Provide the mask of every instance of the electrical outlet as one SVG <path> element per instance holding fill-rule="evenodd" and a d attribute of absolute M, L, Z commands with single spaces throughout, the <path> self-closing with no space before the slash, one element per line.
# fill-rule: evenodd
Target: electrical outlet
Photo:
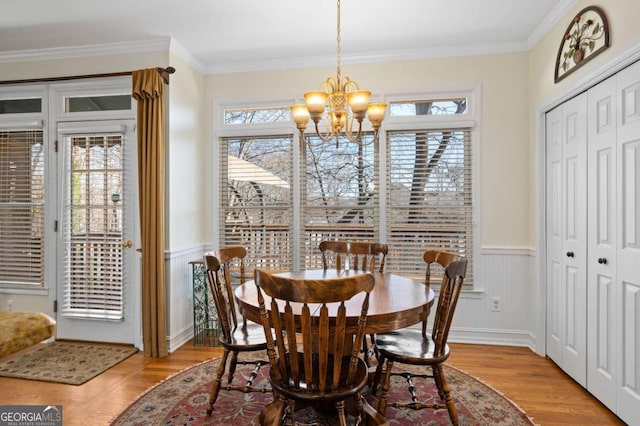
<path fill-rule="evenodd" d="M 493 297 L 491 300 L 491 311 L 494 312 L 500 312 L 501 309 L 500 304 L 500 298 L 498 297 Z"/>
<path fill-rule="evenodd" d="M 14 311 L 15 307 L 14 302 L 13 300 L 7 300 L 6 304 L 7 306 L 7 310 L 10 311 Z"/>

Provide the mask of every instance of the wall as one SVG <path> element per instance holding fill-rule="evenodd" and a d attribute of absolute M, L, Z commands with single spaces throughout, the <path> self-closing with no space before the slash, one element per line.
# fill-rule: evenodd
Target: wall
<path fill-rule="evenodd" d="M 533 206 L 535 213 L 530 229 L 535 240 L 537 256 L 532 274 L 535 290 L 534 301 L 534 332 L 538 335 L 536 351 L 544 355 L 545 301 L 544 236 L 545 231 L 544 214 L 544 190 L 545 184 L 544 157 L 544 112 L 595 84 L 631 62 L 640 58 L 640 27 L 637 23 L 637 17 L 640 13 L 640 3 L 635 0 L 621 0 L 599 4 L 595 4 L 603 9 L 610 27 L 610 47 L 556 84 L 554 82 L 554 72 L 557 53 L 564 34 L 572 19 L 585 7 L 594 5 L 591 1 L 579 0 L 567 13 L 529 52 L 529 75 L 536 76 L 529 79 L 529 97 L 528 114 L 530 174 L 529 190 L 530 198 L 528 204 Z"/>
<path fill-rule="evenodd" d="M 167 158 L 166 241 L 167 254 L 166 269 L 169 350 L 172 351 L 193 337 L 192 330 L 193 318 L 192 301 L 191 268 L 188 262 L 202 258 L 206 241 L 210 241 L 210 220 L 209 197 L 211 186 L 202 176 L 208 168 L 208 156 L 202 153 L 208 148 L 203 134 L 211 120 L 205 114 L 206 101 L 203 75 L 188 64 L 172 53 L 169 64 L 176 68 L 176 73 L 172 75 L 169 90 L 169 106 Z"/>
<path fill-rule="evenodd" d="M 453 340 L 483 343 L 500 343 L 532 347 L 534 340 L 532 321 L 533 316 L 531 274 L 533 263 L 532 201 L 528 191 L 530 184 L 530 168 L 528 126 L 528 53 L 503 54 L 418 60 L 405 62 L 343 65 L 343 74 L 351 77 L 374 94 L 412 93 L 451 90 L 480 86 L 482 99 L 479 145 L 479 179 L 475 189 L 479 191 L 478 204 L 477 242 L 480 248 L 477 259 L 475 281 L 476 291 L 463 293 L 452 333 Z M 334 74 L 335 68 L 319 68 L 241 73 L 207 76 L 208 117 L 213 117 L 213 104 L 234 101 L 256 102 L 265 99 L 285 99 L 284 106 L 300 100 L 304 92 L 315 88 L 328 76 Z M 491 297 L 500 297 L 502 308 L 500 312 L 491 312 Z M 208 141 L 215 149 L 215 126 L 209 131 Z M 213 179 L 210 172 L 204 179 Z"/>

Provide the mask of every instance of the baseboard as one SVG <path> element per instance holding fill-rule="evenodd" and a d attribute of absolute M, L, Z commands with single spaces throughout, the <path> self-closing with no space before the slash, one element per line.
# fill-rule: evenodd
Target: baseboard
<path fill-rule="evenodd" d="M 458 328 L 452 327 L 449 336 L 449 341 L 456 343 L 482 344 L 487 345 L 511 346 L 520 347 L 527 347 L 535 352 L 535 336 L 531 335 L 528 331 L 518 330 L 490 329 L 480 329 Z"/>
<path fill-rule="evenodd" d="M 173 352 L 192 339 L 193 339 L 193 326 L 192 324 L 180 330 L 174 335 L 169 337 L 168 342 L 168 352 L 171 353 Z"/>

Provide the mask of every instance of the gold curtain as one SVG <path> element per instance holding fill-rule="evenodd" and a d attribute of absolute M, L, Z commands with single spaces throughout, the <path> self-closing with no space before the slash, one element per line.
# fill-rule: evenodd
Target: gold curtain
<path fill-rule="evenodd" d="M 137 127 L 138 167 L 142 261 L 142 325 L 144 352 L 145 356 L 163 357 L 168 354 L 166 338 L 166 304 L 164 250 L 164 197 L 165 179 L 164 175 L 165 129 L 164 104 L 164 80 L 156 68 L 136 70 L 132 74 L 133 86 L 132 95 L 137 101 Z"/>

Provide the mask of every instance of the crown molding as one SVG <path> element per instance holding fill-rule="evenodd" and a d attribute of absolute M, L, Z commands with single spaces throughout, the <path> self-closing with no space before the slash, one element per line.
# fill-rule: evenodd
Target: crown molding
<path fill-rule="evenodd" d="M 207 65 L 202 61 L 190 52 L 181 44 L 175 39 L 170 39 L 170 52 L 174 54 L 189 65 L 202 74 L 206 74 L 207 69 Z"/>
<path fill-rule="evenodd" d="M 170 47 L 170 38 L 159 38 L 157 39 L 144 40 L 129 42 L 123 42 L 91 45 L 41 49 L 26 50 L 0 53 L 0 62 L 9 62 L 32 61 L 60 59 L 65 59 L 96 56 L 102 56 L 112 54 L 144 53 L 148 52 L 168 51 Z"/>
<path fill-rule="evenodd" d="M 554 8 L 541 22 L 528 37 L 526 42 L 528 50 L 532 49 L 558 22 L 566 16 L 569 11 L 577 2 L 577 0 L 563 0 L 554 7 Z"/>
<path fill-rule="evenodd" d="M 526 42 L 511 42 L 507 43 L 493 43 L 439 47 L 435 48 L 413 49 L 374 52 L 362 54 L 342 54 L 342 64 L 407 61 L 423 59 L 464 56 L 472 56 L 504 53 L 523 52 L 528 50 Z M 289 58 L 283 58 L 265 61 L 254 61 L 232 62 L 221 64 L 210 64 L 205 71 L 208 75 L 241 72 L 261 71 L 328 66 L 335 65 L 335 55 L 327 55 L 325 56 Z"/>

